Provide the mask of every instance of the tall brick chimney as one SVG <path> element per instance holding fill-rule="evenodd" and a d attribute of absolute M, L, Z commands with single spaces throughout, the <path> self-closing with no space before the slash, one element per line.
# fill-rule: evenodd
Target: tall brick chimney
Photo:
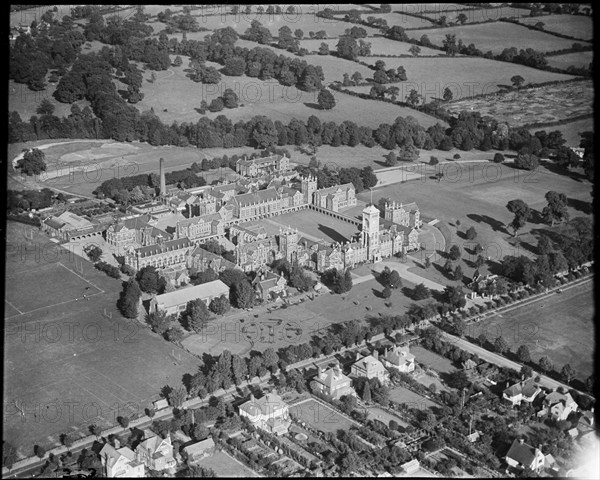
<path fill-rule="evenodd" d="M 160 178 L 160 190 L 159 194 L 163 196 L 166 195 L 166 184 L 164 168 L 164 159 L 160 158 L 159 162 L 160 168 L 160 174 L 159 172 Z"/>

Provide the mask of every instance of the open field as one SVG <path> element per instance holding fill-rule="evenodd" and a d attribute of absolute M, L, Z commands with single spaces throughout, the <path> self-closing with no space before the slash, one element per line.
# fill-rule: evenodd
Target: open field
<path fill-rule="evenodd" d="M 490 318 L 470 327 L 472 331 L 468 331 L 467 335 L 477 337 L 483 332 L 492 343 L 500 334 L 507 341 L 512 352 L 516 352 L 520 345 L 527 345 L 535 362 L 543 356 L 547 356 L 558 372 L 567 362 L 576 370 L 576 378 L 584 381 L 594 371 L 594 300 L 593 281 L 581 285 L 565 290 L 560 294 L 555 294 L 530 304 Z"/>
<path fill-rule="evenodd" d="M 529 83 L 537 83 L 575 78 L 574 76 L 543 71 L 521 65 L 476 57 L 402 58 L 390 58 L 373 56 L 364 60 L 375 66 L 376 60 L 383 60 L 388 68 L 396 68 L 404 65 L 408 80 L 404 82 L 393 84 L 401 90 L 397 98 L 404 100 L 411 90 L 415 89 L 429 101 L 438 98 L 442 98 L 446 86 L 452 91 L 454 100 L 484 93 L 492 93 L 512 84 L 510 78 L 515 75 L 520 75 Z M 357 87 L 346 87 L 350 90 L 368 94 L 372 86 L 359 86 Z"/>
<path fill-rule="evenodd" d="M 52 96 L 56 89 L 57 83 L 47 83 L 46 89 L 41 91 L 33 91 L 28 88 L 26 84 L 20 84 L 9 79 L 8 88 L 8 108 L 9 112 L 16 111 L 20 114 L 22 120 L 26 122 L 34 115 L 37 115 L 36 111 L 40 104 L 45 99 L 50 100 L 55 107 L 54 115 L 61 117 L 68 117 L 71 112 L 71 104 L 60 103 Z M 89 105 L 88 100 L 82 100 L 75 103 L 82 109 Z"/>
<path fill-rule="evenodd" d="M 519 91 L 515 91 L 497 94 L 492 97 L 483 97 L 450 103 L 446 108 L 451 114 L 457 114 L 461 111 L 466 110 L 477 111 L 483 116 L 488 115 L 496 119 L 500 122 L 508 122 L 512 127 L 540 122 L 551 122 L 573 118 L 593 113 L 594 86 L 591 80 L 589 81 L 573 82 L 565 84 L 551 85 Z"/>
<path fill-rule="evenodd" d="M 325 433 L 329 432 L 336 433 L 338 429 L 342 429 L 348 431 L 352 426 L 357 424 L 338 413 L 325 404 L 312 398 L 289 407 L 289 413 L 297 417 L 308 424 L 313 428 Z"/>
<path fill-rule="evenodd" d="M 549 65 L 556 68 L 566 69 L 570 66 L 574 66 L 580 68 L 588 68 L 590 63 L 592 63 L 594 55 L 593 56 L 593 51 L 586 51 L 582 52 L 579 52 L 553 56 L 546 57 Z"/>
<path fill-rule="evenodd" d="M 251 469 L 246 466 L 223 451 L 217 451 L 213 454 L 201 460 L 196 464 L 201 467 L 212 469 L 215 473 L 217 477 L 239 477 L 243 478 L 250 477 L 258 477 L 259 475 Z"/>
<path fill-rule="evenodd" d="M 447 34 L 455 34 L 457 43 L 460 38 L 466 46 L 472 43 L 477 48 L 485 53 L 490 50 L 496 54 L 501 53 L 506 48 L 512 47 L 521 48 L 527 47 L 538 51 L 545 52 L 569 48 L 573 45 L 573 40 L 558 37 L 539 31 L 531 30 L 523 26 L 505 22 L 497 22 L 473 25 L 468 25 L 436 29 L 412 30 L 408 32 L 410 37 L 418 39 L 425 33 L 434 45 L 441 46 Z M 579 42 L 585 45 L 590 45 L 586 42 Z"/>
<path fill-rule="evenodd" d="M 288 307 L 267 311 L 277 305 L 273 303 L 254 308 L 251 312 L 236 310 L 231 314 L 211 321 L 204 333 L 187 337 L 182 343 L 192 353 L 200 355 L 206 352 L 217 355 L 227 348 L 234 354 L 247 355 L 251 350 L 262 351 L 268 348 L 278 349 L 291 344 L 298 345 L 311 340 L 313 336 L 335 323 L 345 322 L 353 318 L 362 320 L 367 316 L 377 316 L 381 314 L 403 314 L 413 301 L 402 294 L 401 290 L 394 290 L 390 299 L 393 305 L 391 309 L 385 306 L 386 300 L 375 294 L 382 291 L 382 286 L 373 277 L 373 281 L 367 281 L 354 285 L 351 291 L 343 296 L 324 292 L 315 297 L 314 301 L 307 300 Z M 364 270 L 356 273 L 363 275 L 370 275 L 370 266 L 364 266 Z M 414 287 L 412 283 L 403 280 L 404 285 Z"/>
<path fill-rule="evenodd" d="M 544 25 L 544 30 L 553 32 L 578 38 L 584 41 L 592 41 L 593 37 L 593 18 L 589 16 L 562 14 L 554 14 L 552 15 L 547 15 L 534 17 L 524 16 L 518 18 L 518 22 L 528 25 L 534 25 L 541 21 Z"/>
<path fill-rule="evenodd" d="M 389 13 L 363 13 L 361 18 L 366 20 L 369 17 L 373 17 L 379 19 L 385 19 L 389 27 L 396 26 L 400 26 L 405 29 L 415 29 L 429 27 L 433 25 L 433 22 L 423 18 L 419 18 L 397 11 L 393 11 Z"/>
<path fill-rule="evenodd" d="M 369 37 L 366 41 L 371 44 L 371 55 L 406 55 L 413 57 L 409 50 L 413 44 L 398 41 L 379 36 Z M 329 47 L 329 51 L 335 51 L 339 40 L 337 39 L 305 39 L 300 42 L 301 47 L 305 48 L 310 52 L 318 52 L 322 43 L 326 43 Z M 445 56 L 445 52 L 425 47 L 419 47 L 421 50 L 420 55 L 428 55 Z M 369 57 L 359 57 L 360 60 L 369 62 Z M 339 59 L 338 56 L 331 59 Z M 312 56 L 309 62 L 312 63 Z M 373 72 L 371 71 L 370 78 Z"/>
<path fill-rule="evenodd" d="M 15 316 L 14 309 L 6 308 L 5 314 L 8 318 L 5 323 L 4 400 L 6 407 L 4 419 L 4 437 L 16 446 L 21 457 L 31 455 L 35 443 L 48 447 L 59 445 L 59 434 L 70 432 L 83 436 L 88 434 L 88 426 L 94 422 L 105 428 L 114 424 L 117 416 L 139 414 L 156 399 L 162 385 L 179 385 L 183 374 L 196 371 L 199 361 L 183 351 L 181 360 L 172 358 L 173 346 L 131 321 L 121 317 L 115 306 L 122 283 L 94 269 L 90 263 L 77 257 L 50 241 L 43 233 L 26 225 L 9 222 L 7 230 L 6 276 L 12 280 L 7 283 L 7 299 L 14 298 L 13 285 L 28 278 L 29 284 L 21 288 L 21 295 L 29 294 L 31 299 L 17 298 L 24 305 L 37 310 Z M 14 399 L 25 405 L 25 417 L 21 416 L 13 405 Z M 47 285 L 52 279 L 62 288 L 63 292 Z M 112 319 L 103 316 L 104 309 L 113 315 Z M 81 299 L 83 293 L 90 294 L 89 300 Z M 54 275 L 63 272 L 57 281 Z"/>
<path fill-rule="evenodd" d="M 546 127 L 535 128 L 530 130 L 533 134 L 537 131 L 544 130 L 548 132 L 556 130 L 562 132 L 563 136 L 567 141 L 567 145 L 572 146 L 579 146 L 581 138 L 580 133 L 587 131 L 594 131 L 594 117 L 590 117 L 585 119 L 579 120 L 561 125 Z"/>
<path fill-rule="evenodd" d="M 513 8 L 506 5 L 502 7 L 478 8 L 472 8 L 464 10 L 465 6 L 462 6 L 463 9 L 459 10 L 454 9 L 450 10 L 443 7 L 440 8 L 434 12 L 424 13 L 423 15 L 433 20 L 438 20 L 445 15 L 447 23 L 458 23 L 457 16 L 463 13 L 467 18 L 465 23 L 484 22 L 491 20 L 496 21 L 502 18 L 507 17 L 518 16 L 522 10 Z M 431 10 L 427 7 L 423 7 L 427 10 Z"/>
<path fill-rule="evenodd" d="M 478 234 L 476 242 L 481 244 L 486 252 L 492 259 L 498 259 L 506 255 L 530 255 L 536 242 L 531 232 L 549 228 L 536 216 L 519 233 L 521 244 L 519 250 L 512 246 L 512 230 L 507 230 L 506 226 L 512 219 L 512 215 L 505 207 L 508 201 L 520 198 L 538 213 L 546 206 L 545 193 L 550 190 L 564 193 L 567 197 L 590 203 L 591 184 L 586 180 L 580 180 L 553 173 L 543 166 L 532 172 L 521 171 L 504 164 L 461 164 L 448 163 L 440 170 L 446 175 L 440 183 L 430 178 L 438 170 L 424 165 L 412 167 L 421 173 L 421 180 L 410 181 L 400 185 L 396 184 L 376 189 L 373 199 L 376 204 L 380 197 L 386 197 L 399 203 L 414 201 L 418 204 L 422 215 L 431 218 L 443 219 L 447 223 L 455 224 L 456 218 L 461 220 L 460 231 L 463 232 L 473 224 Z M 581 211 L 569 206 L 568 210 L 571 218 L 585 214 Z M 461 246 L 467 246 L 473 243 L 459 237 L 453 241 Z M 358 195 L 359 200 L 369 201 L 370 192 L 363 192 Z"/>

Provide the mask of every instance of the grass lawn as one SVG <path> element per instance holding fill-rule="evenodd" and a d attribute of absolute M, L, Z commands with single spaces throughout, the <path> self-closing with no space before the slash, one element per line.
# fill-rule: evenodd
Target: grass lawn
<path fill-rule="evenodd" d="M 564 69 L 568 68 L 570 66 L 574 66 L 580 68 L 587 68 L 592 61 L 594 56 L 592 51 L 586 51 L 582 52 L 578 52 L 561 55 L 552 56 L 546 57 L 549 65 L 553 67 Z"/>
<path fill-rule="evenodd" d="M 8 406 L 4 421 L 4 437 L 18 448 L 19 456 L 32 455 L 32 446 L 37 443 L 47 448 L 59 445 L 59 434 L 72 431 L 76 437 L 89 434 L 87 427 L 94 422 L 104 428 L 114 425 L 117 416 L 139 414 L 155 400 L 164 385 L 179 385 L 183 375 L 197 370 L 200 361 L 184 352 L 177 362 L 171 355 L 174 347 L 132 321 L 121 317 L 115 306 L 122 283 L 94 269 L 91 264 L 69 254 L 34 228 L 32 240 L 30 226 L 9 222 L 7 230 L 7 296 L 31 309 L 36 307 L 42 309 L 16 316 L 14 308 L 5 310 L 5 324 L 4 403 Z M 12 406 L 14 400 L 25 403 L 26 417 L 22 418 Z M 22 285 L 25 278 L 29 280 L 28 286 L 22 286 L 19 298 L 15 299 L 14 285 Z M 73 301 L 73 297 L 96 291 L 88 300 Z M 49 284 L 49 278 L 62 287 L 64 292 Z M 105 309 L 113 315 L 112 320 L 103 315 Z M 32 297 L 28 300 L 22 296 L 26 291 Z M 54 275 L 59 272 L 63 272 L 58 280 Z M 83 262 L 83 274 L 78 268 Z M 27 423 L 27 428 L 23 428 L 23 418 Z"/>
<path fill-rule="evenodd" d="M 528 25 L 534 25 L 541 21 L 544 25 L 544 30 L 574 37 L 589 41 L 593 40 L 593 18 L 589 16 L 562 14 L 554 14 L 552 15 L 546 15 L 535 17 L 524 16 L 519 18 L 519 22 Z"/>
<path fill-rule="evenodd" d="M 390 400 L 402 404 L 408 404 L 408 408 L 416 408 L 424 410 L 432 406 L 438 406 L 438 404 L 429 399 L 410 390 L 402 386 L 396 386 L 390 389 Z"/>
<path fill-rule="evenodd" d="M 568 362 L 577 372 L 576 377 L 584 381 L 593 371 L 594 344 L 593 337 L 594 321 L 594 302 L 593 283 L 589 282 L 567 290 L 560 294 L 556 294 L 526 306 L 520 307 L 509 312 L 486 319 L 475 326 L 474 337 L 484 332 L 492 342 L 497 336 L 502 335 L 514 353 L 520 345 L 528 345 L 532 358 L 536 361 L 543 356 L 548 356 L 558 372 Z"/>
<path fill-rule="evenodd" d="M 408 81 L 393 84 L 400 89 L 398 99 L 405 99 L 411 90 L 415 89 L 429 101 L 436 98 L 442 98 L 445 88 L 450 88 L 454 100 L 484 93 L 492 93 L 512 84 L 510 78 L 515 75 L 521 75 L 527 82 L 536 83 L 574 78 L 573 76 L 542 71 L 529 67 L 477 57 L 456 57 L 422 58 L 417 57 L 405 58 L 390 58 L 373 56 L 365 60 L 374 66 L 377 60 L 384 60 L 387 69 L 402 66 L 406 69 Z M 346 87 L 350 90 L 365 93 L 370 93 L 371 86 Z M 428 30 L 435 32 L 439 30 Z"/>
<path fill-rule="evenodd" d="M 415 355 L 416 361 L 422 365 L 426 365 L 436 371 L 443 373 L 450 373 L 456 370 L 451 361 L 444 357 L 419 346 L 411 346 L 411 353 Z"/>
<path fill-rule="evenodd" d="M 217 477 L 258 477 L 259 475 L 251 469 L 232 457 L 224 451 L 217 451 L 212 455 L 201 460 L 197 464 L 198 466 L 212 469 L 215 473 Z"/>
<path fill-rule="evenodd" d="M 368 409 L 368 419 L 373 420 L 379 420 L 387 426 L 389 426 L 390 421 L 393 420 L 403 427 L 407 427 L 409 424 L 396 415 L 393 415 L 386 411 L 378 407 L 372 407 Z"/>
<path fill-rule="evenodd" d="M 341 415 L 323 403 L 312 398 L 289 407 L 289 414 L 294 415 L 314 428 L 324 433 L 331 432 L 336 433 L 338 429 L 348 430 L 353 426 L 358 424 Z"/>
<path fill-rule="evenodd" d="M 423 181 L 409 181 L 400 186 L 396 184 L 378 188 L 373 200 L 376 204 L 381 197 L 386 197 L 393 201 L 406 203 L 414 201 L 418 204 L 421 214 L 429 218 L 443 219 L 447 224 L 454 224 L 459 218 L 461 235 L 471 226 L 475 227 L 478 235 L 475 241 L 483 246 L 485 253 L 496 261 L 507 255 L 529 255 L 535 251 L 536 237 L 541 231 L 551 228 L 542 222 L 538 215 L 546 205 L 545 194 L 550 190 L 564 193 L 571 200 L 568 209 L 571 218 L 585 214 L 581 209 L 590 202 L 591 183 L 576 176 L 580 173 L 575 171 L 575 178 L 554 173 L 542 166 L 532 173 L 518 170 L 503 164 L 458 164 L 448 163 L 444 168 L 445 176 L 441 183 L 430 179 L 429 170 L 424 170 Z M 506 208 L 507 201 L 521 199 L 537 212 L 519 234 L 519 248 L 513 247 L 513 232 L 505 227 L 514 217 Z M 454 240 L 462 249 L 474 246 L 472 242 L 453 234 Z M 368 202 L 371 194 L 363 192 L 357 195 L 360 200 Z"/>
<path fill-rule="evenodd" d="M 593 117 L 592 117 L 556 126 L 536 128 L 530 130 L 533 134 L 537 131 L 544 130 L 548 132 L 556 130 L 560 131 L 565 139 L 567 140 L 567 145 L 574 146 L 579 146 L 581 138 L 580 133 L 587 131 L 594 131 L 594 121 Z"/>
<path fill-rule="evenodd" d="M 523 26 L 504 22 L 489 23 L 423 30 L 413 30 L 409 32 L 409 37 L 419 39 L 425 33 L 434 45 L 441 46 L 447 34 L 455 34 L 457 43 L 460 38 L 465 45 L 474 44 L 476 48 L 485 53 L 490 50 L 496 54 L 501 53 L 505 48 L 514 47 L 518 49 L 526 47 L 543 52 L 553 51 L 572 47 L 573 40 L 554 36 L 540 31 L 531 30 Z M 579 42 L 585 45 L 590 45 L 586 42 Z"/>

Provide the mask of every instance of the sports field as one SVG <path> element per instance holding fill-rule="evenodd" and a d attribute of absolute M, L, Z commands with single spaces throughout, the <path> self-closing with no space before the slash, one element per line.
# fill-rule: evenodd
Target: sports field
<path fill-rule="evenodd" d="M 415 89 L 429 101 L 433 99 L 442 99 L 445 88 L 452 90 L 454 100 L 481 94 L 497 92 L 504 87 L 513 85 L 509 78 L 515 75 L 521 75 L 527 83 L 537 83 L 575 78 L 574 76 L 543 71 L 517 64 L 497 61 L 478 57 L 458 57 L 420 58 L 416 57 L 406 58 L 391 58 L 374 56 L 364 60 L 373 65 L 379 60 L 384 60 L 387 69 L 404 66 L 408 81 L 392 84 L 400 89 L 398 100 L 404 100 L 411 90 Z M 372 87 L 371 86 L 346 87 L 350 90 L 368 94 Z"/>
<path fill-rule="evenodd" d="M 569 48 L 573 45 L 573 40 L 559 37 L 536 30 L 531 30 L 523 26 L 505 22 L 493 22 L 481 24 L 458 26 L 445 28 L 418 30 L 412 30 L 407 33 L 412 38 L 419 39 L 425 33 L 434 45 L 441 46 L 447 34 L 455 34 L 457 43 L 460 38 L 465 45 L 473 44 L 484 53 L 491 50 L 495 54 L 501 53 L 506 48 L 514 47 L 518 49 L 524 47 L 531 48 L 537 51 L 546 52 Z M 586 42 L 579 42 L 586 46 L 590 44 Z"/>
<path fill-rule="evenodd" d="M 5 302 L 4 416 L 4 438 L 14 444 L 22 456 L 31 456 L 33 445 L 37 443 L 47 448 L 59 445 L 59 435 L 72 431 L 76 437 L 88 435 L 88 426 L 97 422 L 103 429 L 115 424 L 117 416 L 141 414 L 159 394 L 164 385 L 179 385 L 184 374 L 197 370 L 198 360 L 183 352 L 180 359 L 172 357 L 173 347 L 133 321 L 122 318 L 115 307 L 122 283 L 93 268 L 91 264 L 49 241 L 45 235 L 30 226 L 9 222 L 7 226 L 6 298 L 13 306 Z M 24 409 L 24 415 L 20 414 L 14 402 Z M 112 317 L 105 317 L 105 309 Z"/>
<path fill-rule="evenodd" d="M 594 371 L 594 299 L 593 280 L 582 285 L 566 289 L 560 294 L 554 294 L 533 303 L 487 319 L 475 326 L 474 336 L 484 333 L 492 343 L 501 334 L 514 353 L 520 345 L 527 345 L 535 362 L 544 355 L 548 357 L 558 371 L 568 362 L 576 371 L 576 377 L 584 381 Z"/>
<path fill-rule="evenodd" d="M 353 426 L 358 426 L 358 424 L 338 413 L 325 404 L 312 398 L 289 407 L 289 414 L 295 416 L 315 429 L 325 433 L 329 432 L 336 433 L 339 428 L 347 431 Z"/>
<path fill-rule="evenodd" d="M 519 18 L 519 22 L 528 25 L 534 25 L 541 21 L 544 25 L 543 29 L 549 31 L 578 38 L 584 41 L 591 41 L 593 38 L 593 17 L 580 15 L 557 14 L 534 17 L 524 16 Z"/>

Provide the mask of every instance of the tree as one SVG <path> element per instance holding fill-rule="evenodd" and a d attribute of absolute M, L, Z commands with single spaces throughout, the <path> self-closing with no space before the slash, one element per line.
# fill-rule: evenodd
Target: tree
<path fill-rule="evenodd" d="M 386 156 L 386 165 L 392 167 L 397 165 L 397 161 L 398 161 L 396 153 L 392 150 Z"/>
<path fill-rule="evenodd" d="M 167 316 L 165 311 L 157 310 L 157 311 L 149 313 L 146 318 L 147 323 L 151 326 L 152 330 L 162 336 L 169 328 L 171 321 Z"/>
<path fill-rule="evenodd" d="M 472 225 L 466 232 L 466 236 L 468 240 L 473 240 L 477 237 L 477 233 L 475 228 Z"/>
<path fill-rule="evenodd" d="M 329 50 L 329 46 L 327 43 L 323 42 L 320 45 L 318 52 L 319 55 L 329 55 L 330 51 Z"/>
<path fill-rule="evenodd" d="M 222 315 L 226 313 L 230 310 L 231 305 L 229 300 L 226 296 L 222 295 L 223 296 L 213 298 L 213 299 L 210 303 L 209 307 L 210 311 L 218 315 Z"/>
<path fill-rule="evenodd" d="M 531 361 L 531 357 L 529 349 L 526 345 L 521 345 L 516 352 L 518 360 L 523 363 L 528 363 Z"/>
<path fill-rule="evenodd" d="M 561 375 L 564 380 L 566 384 L 569 384 L 576 374 L 575 370 L 568 363 L 566 364 L 565 364 L 561 370 Z"/>
<path fill-rule="evenodd" d="M 362 396 L 363 401 L 367 403 L 371 402 L 371 393 L 370 382 L 365 380 L 363 389 Z"/>
<path fill-rule="evenodd" d="M 455 281 L 462 281 L 464 275 L 462 269 L 460 265 L 457 265 L 453 273 L 453 277 Z"/>
<path fill-rule="evenodd" d="M 416 285 L 413 291 L 413 298 L 416 300 L 422 300 L 430 297 L 430 290 L 426 287 L 424 283 L 421 283 Z"/>
<path fill-rule="evenodd" d="M 218 112 L 223 110 L 225 106 L 225 105 L 222 98 L 220 97 L 216 97 L 218 98 L 213 99 L 208 107 L 210 112 Z"/>
<path fill-rule="evenodd" d="M 36 109 L 36 113 L 43 116 L 44 115 L 51 115 L 54 113 L 55 107 L 53 103 L 49 100 L 48 99 L 44 99 Z"/>
<path fill-rule="evenodd" d="M 318 95 L 317 101 L 322 110 L 329 110 L 333 108 L 336 104 L 335 99 L 333 95 L 329 90 L 325 89 L 321 89 Z"/>
<path fill-rule="evenodd" d="M 539 165 L 539 158 L 535 155 L 531 153 L 519 153 L 516 158 L 514 162 L 515 167 L 521 169 L 531 171 L 537 169 Z"/>
<path fill-rule="evenodd" d="M 273 348 L 268 348 L 263 352 L 262 357 L 264 367 L 268 369 L 273 373 L 277 370 L 277 365 L 279 361 L 279 355 L 275 352 Z"/>
<path fill-rule="evenodd" d="M 254 304 L 256 296 L 254 290 L 250 284 L 247 280 L 234 283 L 231 287 L 231 292 L 230 296 L 232 305 L 238 308 L 251 308 Z"/>
<path fill-rule="evenodd" d="M 7 441 L 3 441 L 3 455 L 2 466 L 7 468 L 11 471 L 12 467 L 17 459 L 17 451 L 15 447 Z"/>
<path fill-rule="evenodd" d="M 411 89 L 409 93 L 406 97 L 406 101 L 410 106 L 414 107 L 418 106 L 422 99 L 422 95 L 420 95 L 416 89 Z"/>
<path fill-rule="evenodd" d="M 224 91 L 222 98 L 225 107 L 228 108 L 237 108 L 238 106 L 238 98 L 237 94 L 231 89 L 229 88 Z"/>
<path fill-rule="evenodd" d="M 412 45 L 409 49 L 409 51 L 412 55 L 416 57 L 420 54 L 421 50 L 421 48 L 420 47 L 416 45 Z"/>
<path fill-rule="evenodd" d="M 99 261 L 101 257 L 103 252 L 102 251 L 97 245 L 93 245 L 89 247 L 84 248 L 85 252 L 93 263 L 95 263 Z"/>
<path fill-rule="evenodd" d="M 17 168 L 21 168 L 21 172 L 29 176 L 34 175 L 39 175 L 41 172 L 46 171 L 45 155 L 43 151 L 36 148 L 34 148 L 24 153 L 24 157 L 17 162 Z"/>
<path fill-rule="evenodd" d="M 210 313 L 204 301 L 198 298 L 187 303 L 185 314 L 188 329 L 193 330 L 197 333 L 201 332 L 208 321 L 210 317 Z"/>
<path fill-rule="evenodd" d="M 67 447 L 67 450 L 70 451 L 70 448 L 73 444 L 73 438 L 72 434 L 66 433 L 61 435 L 61 441 L 64 446 Z"/>
<path fill-rule="evenodd" d="M 166 332 L 166 336 L 167 340 L 173 343 L 178 344 L 183 340 L 185 334 L 184 333 L 180 326 L 176 325 L 167 330 Z"/>
<path fill-rule="evenodd" d="M 542 216 L 546 222 L 554 226 L 555 222 L 561 222 L 569 219 L 569 216 L 567 208 L 567 198 L 565 194 L 552 191 L 546 192 L 545 198 L 549 204 L 542 209 Z"/>
<path fill-rule="evenodd" d="M 127 428 L 129 425 L 130 421 L 129 417 L 125 416 L 119 418 L 119 422 L 123 428 Z"/>
<path fill-rule="evenodd" d="M 505 156 L 500 153 L 496 153 L 493 158 L 493 162 L 496 163 L 500 163 L 504 162 L 505 158 L 503 157 Z"/>
<path fill-rule="evenodd" d="M 453 94 L 450 88 L 448 87 L 447 86 L 444 90 L 443 95 L 443 100 L 446 102 L 450 102 L 453 98 Z"/>
<path fill-rule="evenodd" d="M 515 216 L 513 220 L 510 225 L 513 229 L 515 238 L 517 235 L 517 231 L 521 229 L 524 226 L 531 215 L 531 209 L 526 203 L 519 199 L 515 199 L 508 202 L 506 207 L 512 214 L 513 212 Z"/>
<path fill-rule="evenodd" d="M 454 56 L 459 53 L 459 49 L 456 43 L 456 34 L 446 34 L 445 38 L 442 43 L 443 48 L 448 56 Z M 441 22 L 441 19 L 446 17 L 441 17 L 440 20 Z"/>
<path fill-rule="evenodd" d="M 518 89 L 521 87 L 524 82 L 525 81 L 523 77 L 519 75 L 515 75 L 510 79 L 514 87 Z"/>
<path fill-rule="evenodd" d="M 455 261 L 459 260 L 461 256 L 461 250 L 459 246 L 457 245 L 452 245 L 448 253 L 450 260 Z"/>
<path fill-rule="evenodd" d="M 542 356 L 544 357 L 541 357 L 538 363 L 540 368 L 542 372 L 546 373 L 552 370 L 553 366 L 547 356 Z"/>
<path fill-rule="evenodd" d="M 239 76 L 244 75 L 246 68 L 246 62 L 243 57 L 233 56 L 226 59 L 223 71 L 224 74 L 230 76 Z"/>
<path fill-rule="evenodd" d="M 390 288 L 388 287 L 384 287 L 384 288 L 382 291 L 382 296 L 385 300 L 386 299 L 390 298 L 392 293 Z"/>
<path fill-rule="evenodd" d="M 430 166 L 434 166 L 438 164 L 439 164 L 439 159 L 437 157 L 433 156 L 431 156 L 429 164 Z"/>
<path fill-rule="evenodd" d="M 178 408 L 185 402 L 187 395 L 186 388 L 180 385 L 169 392 L 168 397 L 168 401 L 171 406 Z"/>
<path fill-rule="evenodd" d="M 477 341 L 481 347 L 482 346 L 485 345 L 487 341 L 487 338 L 485 334 L 483 333 L 482 333 L 477 337 Z"/>
<path fill-rule="evenodd" d="M 36 455 L 40 458 L 44 458 L 46 452 L 45 448 L 39 445 L 37 445 L 34 447 L 34 451 Z"/>
<path fill-rule="evenodd" d="M 398 160 L 405 162 L 412 162 L 416 161 L 419 157 L 419 149 L 412 144 L 406 143 L 399 149 L 398 156 Z"/>
<path fill-rule="evenodd" d="M 401 278 L 399 274 L 396 270 L 392 270 L 389 277 L 389 281 L 388 286 L 393 289 L 397 289 L 402 287 L 402 283 Z"/>
<path fill-rule="evenodd" d="M 457 17 L 457 21 L 462 25 L 464 25 L 468 19 L 468 18 L 465 13 L 460 13 Z"/>
<path fill-rule="evenodd" d="M 469 386 L 470 382 L 467 375 L 465 371 L 461 370 L 456 370 L 449 374 L 447 378 L 447 384 L 452 388 L 460 390 Z"/>
<path fill-rule="evenodd" d="M 138 284 L 134 278 L 131 278 L 125 285 L 120 297 L 118 304 L 118 308 L 125 317 L 133 319 L 137 317 L 140 300 L 142 293 Z"/>

